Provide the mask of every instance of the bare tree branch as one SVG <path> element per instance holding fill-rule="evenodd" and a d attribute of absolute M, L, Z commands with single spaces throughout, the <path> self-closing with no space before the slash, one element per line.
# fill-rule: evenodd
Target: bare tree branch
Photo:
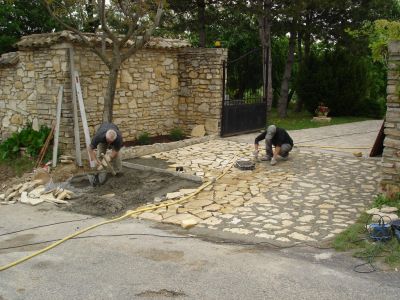
<path fill-rule="evenodd" d="M 43 1 L 47 9 L 51 16 L 55 19 L 63 26 L 67 29 L 77 34 L 81 40 L 85 45 L 87 47 L 92 51 L 98 55 L 106 65 L 110 68 L 111 64 L 110 60 L 108 59 L 106 55 L 101 52 L 97 49 L 95 44 L 93 45 L 82 32 L 64 22 L 63 20 L 56 15 L 54 13 L 47 1 Z"/>
<path fill-rule="evenodd" d="M 121 60 L 122 62 L 129 58 L 136 50 L 144 46 L 149 40 L 155 29 L 159 24 L 161 17 L 163 13 L 163 5 L 162 1 L 160 1 L 154 21 L 152 26 L 148 29 L 140 40 L 136 40 L 134 44 L 122 55 L 121 56 Z"/>
<path fill-rule="evenodd" d="M 100 17 L 101 27 L 102 29 L 113 42 L 113 44 L 118 43 L 118 39 L 114 33 L 109 29 L 106 21 L 105 2 L 105 0 L 101 0 L 100 2 L 99 0 L 99 19 Z"/>

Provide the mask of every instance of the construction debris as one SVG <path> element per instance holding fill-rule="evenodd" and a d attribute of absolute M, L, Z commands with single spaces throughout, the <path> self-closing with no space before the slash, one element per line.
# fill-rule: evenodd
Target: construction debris
<path fill-rule="evenodd" d="M 67 204 L 68 202 L 64 200 L 60 199 L 57 199 L 52 193 L 48 193 L 40 196 L 40 199 L 47 202 L 59 204 Z"/>
<path fill-rule="evenodd" d="M 59 159 L 60 163 L 65 164 L 74 164 L 75 162 L 75 161 L 74 157 L 66 155 L 61 155 Z"/>
<path fill-rule="evenodd" d="M 72 191 L 59 187 L 53 188 L 52 179 L 48 171 L 42 168 L 40 168 L 35 170 L 33 178 L 24 183 L 18 183 L 7 189 L 4 194 L 0 194 L 0 204 L 12 204 L 19 202 L 26 204 L 37 205 L 45 201 L 60 204 L 64 204 L 69 203 L 63 199 L 71 199 L 74 194 Z M 51 190 L 48 190 L 50 185 Z"/>
<path fill-rule="evenodd" d="M 45 201 L 39 198 L 31 198 L 28 194 L 27 192 L 22 192 L 20 200 L 21 203 L 29 204 L 34 205 L 36 205 Z"/>
<path fill-rule="evenodd" d="M 23 197 L 23 200 L 29 202 L 27 198 L 28 198 L 28 193 L 33 190 L 36 186 L 40 184 L 41 180 L 34 180 L 24 183 L 20 183 L 16 184 L 10 188 L 8 188 L 4 194 L 0 195 L 1 204 L 13 204 L 17 202 L 17 201 L 21 201 L 21 197 Z"/>

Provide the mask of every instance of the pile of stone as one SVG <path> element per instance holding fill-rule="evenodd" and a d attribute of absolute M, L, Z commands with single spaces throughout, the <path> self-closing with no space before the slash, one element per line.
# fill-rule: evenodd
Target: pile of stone
<path fill-rule="evenodd" d="M 60 163 L 65 164 L 74 164 L 75 162 L 75 158 L 71 156 L 65 155 L 61 155 L 59 159 Z"/>
<path fill-rule="evenodd" d="M 41 180 L 35 180 L 31 181 L 29 181 L 29 182 L 16 184 L 6 190 L 4 194 L 0 194 L 0 204 L 13 204 L 19 201 L 21 197 L 22 193 L 26 193 L 31 191 L 41 184 Z"/>
<path fill-rule="evenodd" d="M 59 187 L 50 188 L 52 181 L 50 174 L 44 169 L 37 169 L 34 174 L 33 178 L 29 178 L 27 182 L 15 184 L 6 190 L 4 194 L 0 194 L 0 204 L 14 204 L 18 202 L 33 205 L 37 205 L 43 202 L 47 202 L 59 204 L 64 204 L 69 203 L 63 199 L 71 199 L 73 196 L 73 192 Z"/>
<path fill-rule="evenodd" d="M 372 216 L 372 222 L 379 222 L 382 218 L 385 223 L 388 223 L 399 219 L 398 213 L 398 208 L 394 207 L 387 206 L 383 206 L 379 209 L 380 208 L 373 208 L 365 212 L 368 214 Z"/>

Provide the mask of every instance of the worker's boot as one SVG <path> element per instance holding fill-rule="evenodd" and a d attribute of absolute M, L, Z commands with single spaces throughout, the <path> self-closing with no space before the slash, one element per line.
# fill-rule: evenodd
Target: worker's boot
<path fill-rule="evenodd" d="M 261 161 L 271 161 L 271 156 L 267 155 L 262 157 L 261 156 Z"/>

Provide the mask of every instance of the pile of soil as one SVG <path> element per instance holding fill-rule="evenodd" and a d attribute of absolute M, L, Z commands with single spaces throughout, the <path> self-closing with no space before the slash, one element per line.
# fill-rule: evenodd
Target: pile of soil
<path fill-rule="evenodd" d="M 71 179 L 71 184 L 78 197 L 69 201 L 70 205 L 65 209 L 80 213 L 99 216 L 119 214 L 128 209 L 132 209 L 149 202 L 153 201 L 155 197 L 161 197 L 170 192 L 174 192 L 183 188 L 195 188 L 199 186 L 199 183 L 184 179 L 168 174 L 124 168 L 123 173 L 116 176 L 108 175 L 107 181 L 103 185 L 95 187 L 91 187 L 87 177 L 83 176 Z"/>

